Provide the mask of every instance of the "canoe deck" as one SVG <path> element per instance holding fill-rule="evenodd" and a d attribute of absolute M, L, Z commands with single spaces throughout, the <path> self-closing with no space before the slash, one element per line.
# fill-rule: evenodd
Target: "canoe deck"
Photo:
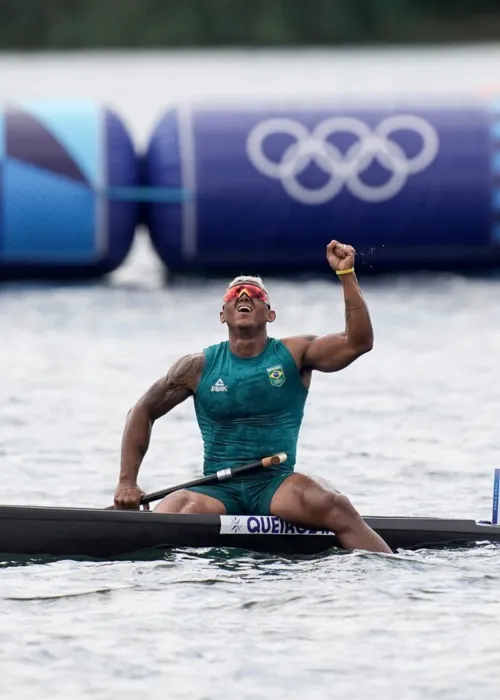
<path fill-rule="evenodd" d="M 150 512 L 33 506 L 0 506 L 0 554 L 5 555 L 24 555 L 109 559 L 155 551 L 159 554 L 174 548 L 233 548 L 273 554 L 302 555 L 320 554 L 340 545 L 333 533 L 300 528 L 270 516 L 233 516 L 158 514 Z M 486 542 L 500 542 L 500 526 L 479 521 L 441 518 L 397 517 L 367 517 L 366 522 L 385 539 L 393 550 L 465 546 Z"/>

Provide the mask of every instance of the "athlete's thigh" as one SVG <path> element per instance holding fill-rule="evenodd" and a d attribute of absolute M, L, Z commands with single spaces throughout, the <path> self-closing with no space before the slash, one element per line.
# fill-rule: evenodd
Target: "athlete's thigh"
<path fill-rule="evenodd" d="M 330 486 L 326 488 L 309 476 L 295 472 L 284 481 L 273 496 L 270 507 L 271 514 L 285 520 L 306 525 L 320 525 L 326 510 L 334 507 L 336 497 L 341 495 Z"/>
<path fill-rule="evenodd" d="M 226 509 L 223 503 L 217 499 L 210 496 L 184 489 L 175 492 L 167 496 L 154 508 L 154 512 L 161 513 L 180 513 L 203 514 L 217 514 L 222 515 L 226 514 Z"/>

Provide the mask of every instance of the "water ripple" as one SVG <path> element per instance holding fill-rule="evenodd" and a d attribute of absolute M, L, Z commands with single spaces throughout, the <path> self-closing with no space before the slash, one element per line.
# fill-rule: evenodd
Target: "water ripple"
<path fill-rule="evenodd" d="M 333 552 L 316 557 L 281 557 L 230 550 L 173 550 L 160 559 L 138 561 L 86 562 L 26 557 L 0 563 L 0 666 L 3 698 L 103 700 L 148 698 L 159 693 L 180 700 L 211 700 L 233 694 L 244 700 L 369 696 L 373 700 L 473 700 L 498 689 L 497 621 L 499 617 L 500 548 L 486 544 L 474 549 L 402 551 L 390 556 Z M 435 515 L 478 518 L 490 516 L 492 471 L 498 462 L 496 412 L 500 398 L 497 362 L 500 351 L 498 284 L 434 276 L 430 285 L 398 279 L 364 285 L 377 334 L 374 352 L 340 374 L 315 376 L 302 433 L 298 468 L 329 478 L 366 515 Z M 218 284 L 144 291 L 126 286 L 12 290 L 2 293 L 0 324 L 10 343 L 0 346 L 2 381 L 0 453 L 2 457 L 2 498 L 5 503 L 108 506 L 117 476 L 121 432 L 126 411 L 138 395 L 180 355 L 220 339 Z M 191 404 L 185 403 L 157 426 L 141 475 L 142 487 L 151 491 L 195 475 L 202 455 Z M 272 294 L 279 313 L 275 333 L 326 332 L 343 326 L 343 309 L 337 286 L 309 281 L 302 286 L 271 281 Z"/>

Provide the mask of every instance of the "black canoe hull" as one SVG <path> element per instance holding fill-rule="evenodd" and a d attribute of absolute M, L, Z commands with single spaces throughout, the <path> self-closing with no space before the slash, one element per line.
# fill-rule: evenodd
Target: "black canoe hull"
<path fill-rule="evenodd" d="M 333 534 L 318 534 L 289 526 L 275 518 L 264 518 L 255 516 L 224 518 L 214 515 L 175 515 L 147 512 L 25 506 L 0 506 L 0 551 L 1 555 L 73 557 L 107 559 L 144 554 L 149 551 L 160 553 L 175 548 L 235 548 L 258 552 L 304 555 L 318 554 L 340 545 Z M 384 538 L 393 550 L 462 546 L 486 542 L 500 542 L 500 526 L 479 523 L 473 520 L 401 517 L 365 517 L 366 521 Z"/>

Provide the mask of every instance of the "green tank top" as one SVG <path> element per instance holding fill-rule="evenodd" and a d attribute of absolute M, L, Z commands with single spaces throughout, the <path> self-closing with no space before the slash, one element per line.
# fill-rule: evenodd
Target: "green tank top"
<path fill-rule="evenodd" d="M 278 452 L 286 452 L 289 459 L 278 469 L 292 472 L 295 465 L 297 442 L 308 392 L 302 382 L 300 374 L 292 355 L 283 342 L 269 337 L 265 348 L 258 356 L 251 358 L 240 358 L 231 352 L 228 340 L 204 349 L 205 365 L 194 398 L 196 416 L 204 444 L 204 474 L 210 474 L 222 468 L 240 466 Z"/>

